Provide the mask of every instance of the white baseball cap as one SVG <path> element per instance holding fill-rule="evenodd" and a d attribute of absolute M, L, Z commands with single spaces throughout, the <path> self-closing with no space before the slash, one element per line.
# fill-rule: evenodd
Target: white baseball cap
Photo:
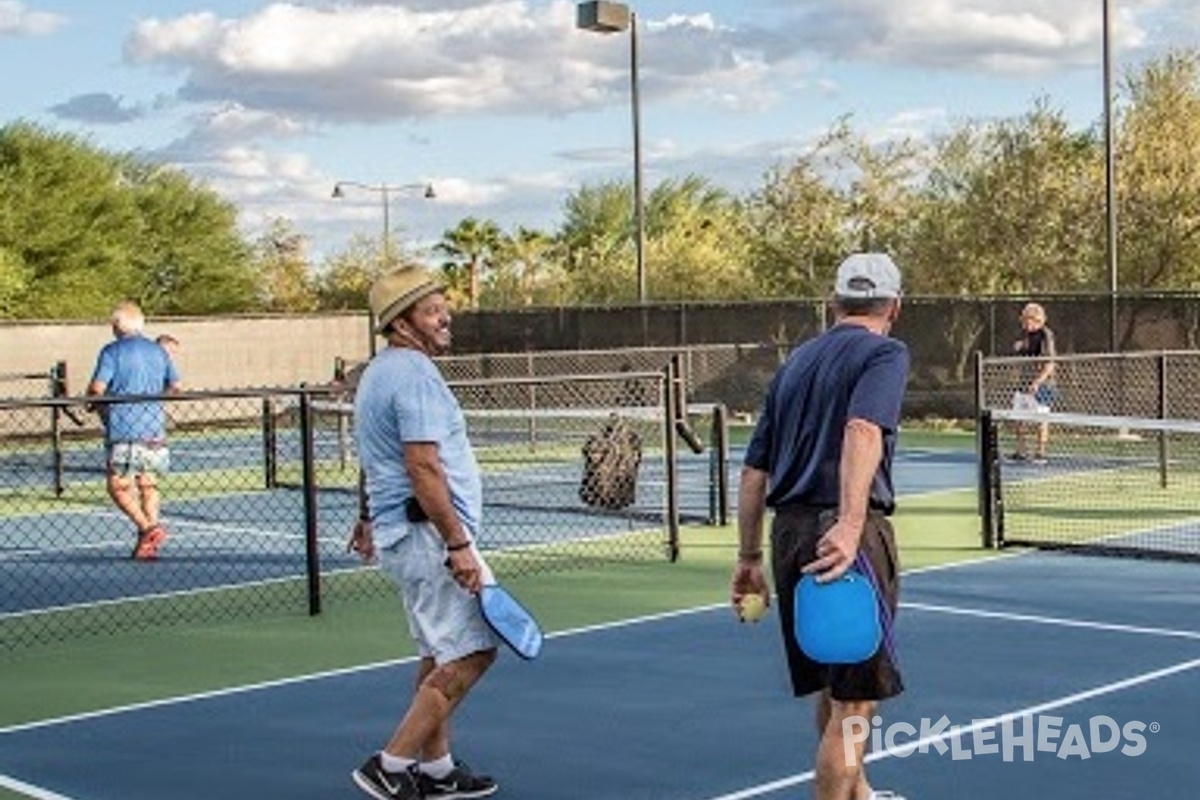
<path fill-rule="evenodd" d="M 867 299 L 881 299 L 898 298 L 902 295 L 899 269 L 888 255 L 883 253 L 855 253 L 846 258 L 838 267 L 835 284 L 834 295 L 844 298 Z"/>

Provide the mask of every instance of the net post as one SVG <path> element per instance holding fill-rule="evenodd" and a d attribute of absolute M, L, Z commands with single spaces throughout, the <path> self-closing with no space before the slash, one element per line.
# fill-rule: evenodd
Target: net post
<path fill-rule="evenodd" d="M 710 515 L 715 518 L 715 524 L 723 526 L 728 524 L 729 514 L 729 495 L 728 474 L 729 452 L 728 425 L 728 410 L 722 402 L 712 406 L 712 425 L 710 461 L 712 472 L 710 483 L 715 502 L 715 509 L 710 509 Z"/>
<path fill-rule="evenodd" d="M 319 548 L 318 541 L 317 502 L 313 432 L 314 431 L 312 401 L 310 393 L 304 389 L 299 395 L 299 421 L 301 440 L 303 487 L 303 500 L 305 523 L 305 543 L 309 614 L 315 616 L 321 613 Z"/>
<path fill-rule="evenodd" d="M 1002 525 L 1000 520 L 998 471 L 1000 467 L 998 439 L 995 422 L 990 410 L 981 408 L 978 418 L 979 431 L 977 433 L 980 443 L 979 458 L 979 509 L 981 517 L 981 544 L 986 549 L 999 549 L 1002 545 Z"/>
<path fill-rule="evenodd" d="M 1157 361 L 1157 406 L 1159 419 L 1167 419 L 1169 414 L 1168 397 L 1168 356 L 1166 352 L 1160 352 Z M 1168 471 L 1169 455 L 1169 439 L 1167 430 L 1160 430 L 1158 434 L 1159 478 L 1160 488 L 1167 488 L 1169 481 Z"/>
<path fill-rule="evenodd" d="M 678 560 L 680 549 L 680 515 L 678 481 L 678 466 L 677 447 L 675 437 L 678 421 L 677 417 L 675 364 L 669 361 L 664 370 L 663 388 L 664 422 L 664 450 L 666 485 L 666 496 L 667 551 L 669 561 L 674 562 Z"/>
<path fill-rule="evenodd" d="M 980 465 L 978 487 L 978 505 L 977 512 L 982 516 L 985 510 L 983 504 L 985 500 L 986 490 L 985 486 L 986 476 L 983 467 L 984 439 L 985 424 L 984 417 L 986 405 L 984 382 L 984 355 L 982 351 L 976 350 L 973 355 L 973 387 L 975 422 L 976 453 L 980 460 Z"/>

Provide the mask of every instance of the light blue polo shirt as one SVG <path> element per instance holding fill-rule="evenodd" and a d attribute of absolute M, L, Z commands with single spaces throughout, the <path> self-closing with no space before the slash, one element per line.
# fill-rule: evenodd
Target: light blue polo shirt
<path fill-rule="evenodd" d="M 105 384 L 105 396 L 160 394 L 179 381 L 179 375 L 167 352 L 162 346 L 140 334 L 132 334 L 117 338 L 101 349 L 91 381 Z M 115 403 L 106 405 L 106 439 L 107 443 L 127 441 L 136 442 L 161 441 L 166 436 L 164 407 L 160 401 L 132 403 Z"/>
<path fill-rule="evenodd" d="M 479 467 L 470 444 L 463 411 L 433 361 L 417 350 L 389 347 L 377 354 L 363 372 L 356 391 L 354 429 L 377 545 L 384 548 L 409 532 L 404 504 L 413 494 L 412 483 L 404 466 L 403 443 L 435 442 L 456 512 L 473 539 L 478 537 L 482 512 L 482 483 Z"/>

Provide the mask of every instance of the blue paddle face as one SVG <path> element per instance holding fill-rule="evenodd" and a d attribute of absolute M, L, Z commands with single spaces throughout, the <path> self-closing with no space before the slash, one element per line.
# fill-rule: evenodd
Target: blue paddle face
<path fill-rule="evenodd" d="M 506 590 L 495 584 L 487 584 L 482 589 L 479 595 L 480 606 L 484 617 L 495 633 L 520 657 L 529 660 L 536 658 L 540 652 L 543 640 L 542 631 L 533 616 Z"/>
<path fill-rule="evenodd" d="M 876 594 L 870 582 L 862 573 L 850 570 L 836 580 L 820 584 L 810 575 L 804 575 L 795 593 L 795 635 L 801 650 L 813 660 L 823 664 L 851 664 L 866 661 L 880 648 L 883 633 Z"/>

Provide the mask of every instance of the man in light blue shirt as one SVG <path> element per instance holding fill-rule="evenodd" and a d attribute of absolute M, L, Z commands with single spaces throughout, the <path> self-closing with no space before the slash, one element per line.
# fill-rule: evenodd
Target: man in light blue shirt
<path fill-rule="evenodd" d="M 156 478 L 169 470 L 169 452 L 166 440 L 166 416 L 162 401 L 149 401 L 98 403 L 93 406 L 104 420 L 107 457 L 107 490 L 114 503 L 135 524 L 138 538 L 131 557 L 137 560 L 154 560 L 167 534 L 159 520 L 161 498 Z M 113 312 L 110 320 L 115 339 L 100 350 L 87 392 L 88 396 L 114 396 L 157 395 L 178 390 L 179 375 L 167 351 L 159 344 L 143 335 L 144 314 L 134 302 L 122 302 Z"/>
<path fill-rule="evenodd" d="M 441 282 L 426 269 L 406 268 L 382 276 L 372 287 L 369 300 L 379 333 L 386 337 L 389 346 L 375 356 L 360 377 L 355 396 L 355 438 L 361 462 L 363 507 L 349 546 L 366 560 L 376 560 L 401 591 L 410 630 L 421 658 L 416 691 L 409 708 L 386 745 L 351 774 L 357 786 L 377 800 L 421 800 L 431 798 L 477 798 L 493 794 L 499 787 L 490 777 L 473 773 L 450 753 L 450 716 L 496 658 L 498 641 L 482 617 L 475 595 L 493 576 L 474 544 L 480 532 L 482 489 L 480 471 L 468 439 L 463 412 L 431 357 L 447 351 L 450 343 L 450 316 Z"/>

